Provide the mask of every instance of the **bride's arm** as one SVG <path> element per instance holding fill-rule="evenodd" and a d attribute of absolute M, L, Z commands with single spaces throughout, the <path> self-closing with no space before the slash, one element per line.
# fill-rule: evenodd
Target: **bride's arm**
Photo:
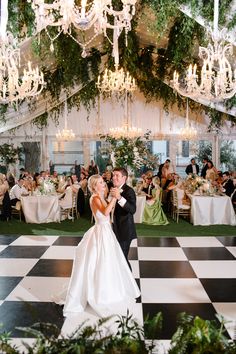
<path fill-rule="evenodd" d="M 101 197 L 95 196 L 92 199 L 91 203 L 91 207 L 94 213 L 95 214 L 97 210 L 98 210 L 104 214 L 105 216 L 109 215 L 113 208 L 116 202 L 116 198 L 112 198 L 111 200 L 106 206 L 104 205 L 103 204 L 100 198 Z"/>

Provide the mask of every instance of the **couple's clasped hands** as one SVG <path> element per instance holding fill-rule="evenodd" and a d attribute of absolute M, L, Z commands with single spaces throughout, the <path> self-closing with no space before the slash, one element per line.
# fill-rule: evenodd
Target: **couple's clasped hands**
<path fill-rule="evenodd" d="M 121 196 L 119 188 L 115 187 L 113 187 L 110 189 L 110 193 L 111 197 L 116 198 L 114 199 L 120 200 Z"/>

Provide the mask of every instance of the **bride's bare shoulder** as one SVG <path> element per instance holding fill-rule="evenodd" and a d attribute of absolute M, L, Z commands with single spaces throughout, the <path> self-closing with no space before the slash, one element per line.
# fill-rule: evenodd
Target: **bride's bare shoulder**
<path fill-rule="evenodd" d="M 96 206 L 94 205 L 98 206 L 102 204 L 101 201 L 100 197 L 97 195 L 92 195 L 90 199 L 90 205 L 93 205 Z"/>

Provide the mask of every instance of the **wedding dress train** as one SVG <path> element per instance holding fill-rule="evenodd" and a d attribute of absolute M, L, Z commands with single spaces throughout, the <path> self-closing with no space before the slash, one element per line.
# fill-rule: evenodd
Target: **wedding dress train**
<path fill-rule="evenodd" d="M 134 303 L 136 298 L 140 296 L 140 292 L 135 280 L 131 272 L 111 226 L 109 216 L 105 216 L 98 210 L 95 216 L 95 225 L 86 232 L 76 250 L 71 277 L 68 290 L 65 299 L 63 313 L 65 317 L 84 311 L 88 304 L 101 317 L 122 313 L 125 314 L 132 302 Z"/>

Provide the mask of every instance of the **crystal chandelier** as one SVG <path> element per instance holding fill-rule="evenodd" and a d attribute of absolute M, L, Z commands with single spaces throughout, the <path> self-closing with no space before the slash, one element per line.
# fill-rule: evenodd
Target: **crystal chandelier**
<path fill-rule="evenodd" d="M 114 127 L 110 128 L 109 132 L 109 136 L 110 135 L 116 139 L 123 138 L 133 139 L 142 135 L 142 129 L 134 126 L 130 125 L 130 115 L 129 108 L 128 93 L 126 90 L 125 99 L 125 116 L 123 125 L 118 127 Z"/>
<path fill-rule="evenodd" d="M 197 69 L 196 64 L 189 66 L 186 79 L 180 78 L 178 73 L 175 70 L 173 78 L 173 86 L 181 95 L 198 99 L 206 99 L 211 101 L 218 102 L 228 99 L 234 96 L 236 92 L 236 67 L 234 71 L 230 64 L 229 56 L 233 54 L 233 48 L 232 44 L 225 44 L 226 34 L 225 36 L 226 28 L 219 32 L 218 28 L 219 0 L 214 0 L 214 29 L 212 34 L 211 32 L 212 43 L 208 44 L 207 48 L 201 47 L 199 49 L 199 56 L 203 63 L 200 75 L 197 74 Z"/>
<path fill-rule="evenodd" d="M 97 87 L 102 91 L 100 92 L 131 92 L 135 91 L 137 87 L 136 86 L 135 79 L 131 77 L 131 76 L 128 71 L 126 73 L 123 68 L 118 69 L 117 65 L 115 71 L 113 71 L 106 69 L 101 78 L 99 74 L 97 83 Z"/>
<path fill-rule="evenodd" d="M 67 97 L 65 100 L 64 116 L 65 126 L 63 130 L 61 132 L 60 129 L 56 135 L 56 139 L 59 141 L 66 141 L 64 142 L 73 141 L 75 139 L 75 135 L 72 129 L 68 129 L 67 126 L 67 117 L 68 113 L 67 106 Z"/>
<path fill-rule="evenodd" d="M 17 45 L 17 41 L 10 32 L 6 32 L 6 28 L 8 19 L 8 0 L 4 0 L 1 4 L 1 9 L 0 52 L 0 103 L 6 104 L 16 102 L 16 104 L 20 100 L 40 94 L 45 85 L 43 74 L 37 67 L 33 69 L 29 60 L 28 64 L 28 69 L 23 68 L 23 72 L 19 71 L 20 65 L 20 50 Z"/>
<path fill-rule="evenodd" d="M 128 122 L 124 122 L 124 124 L 120 127 L 118 127 L 110 128 L 110 135 L 116 139 L 118 139 L 122 137 L 133 139 L 142 135 L 142 130 L 143 129 L 132 126 L 129 126 Z"/>
<path fill-rule="evenodd" d="M 43 0 L 27 0 L 32 3 L 32 8 L 35 13 L 37 33 L 44 29 L 45 29 L 51 41 L 51 49 L 53 49 L 53 42 L 62 32 L 69 35 L 78 43 L 83 47 L 83 55 L 86 56 L 86 48 L 93 40 L 96 36 L 103 33 L 107 37 L 107 29 L 113 29 L 115 33 L 116 38 L 118 38 L 124 28 L 126 33 L 131 30 L 131 22 L 132 18 L 135 13 L 135 5 L 137 0 L 121 0 L 119 1 L 122 8 L 118 7 L 116 10 L 113 6 L 113 0 L 93 0 L 89 1 L 85 0 L 81 0 L 80 6 L 75 5 L 75 0 L 55 0 L 50 3 L 47 3 Z M 88 40 L 80 43 L 77 38 L 72 37 L 72 29 L 73 27 L 81 31 L 93 30 L 92 36 Z M 57 27 L 57 33 L 55 37 L 51 37 L 47 30 L 49 26 Z"/>
<path fill-rule="evenodd" d="M 189 111 L 188 98 L 187 101 L 186 116 L 186 120 L 184 128 L 183 127 L 180 131 L 180 136 L 182 140 L 186 140 L 188 141 L 196 139 L 197 135 L 197 130 L 190 125 L 189 120 Z"/>

